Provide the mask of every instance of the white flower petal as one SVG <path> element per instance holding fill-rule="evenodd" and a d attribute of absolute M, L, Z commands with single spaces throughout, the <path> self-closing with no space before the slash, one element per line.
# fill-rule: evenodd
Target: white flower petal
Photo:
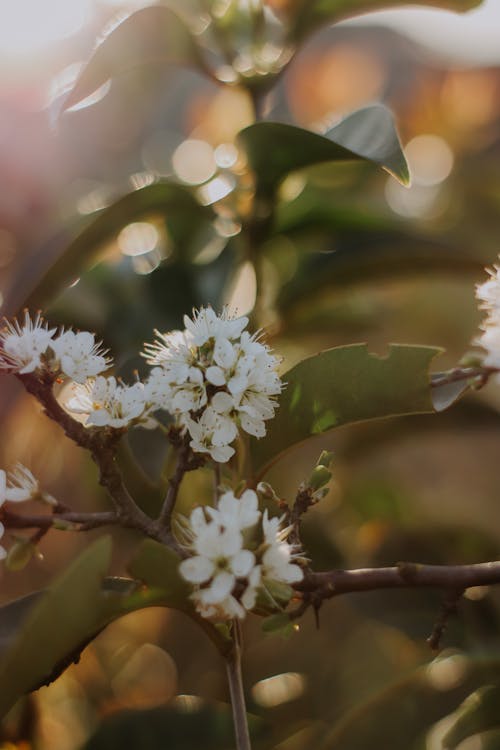
<path fill-rule="evenodd" d="M 241 550 L 231 558 L 231 567 L 234 574 L 238 578 L 247 576 L 250 572 L 255 563 L 255 556 L 250 550 Z"/>
<path fill-rule="evenodd" d="M 231 592 L 235 584 L 235 576 L 227 571 L 220 571 L 214 578 L 210 586 L 202 591 L 204 601 L 208 603 L 215 603 L 223 601 Z"/>
<path fill-rule="evenodd" d="M 182 561 L 179 566 L 179 570 L 184 579 L 192 583 L 205 583 L 211 578 L 215 569 L 212 561 L 205 557 L 199 556 L 195 556 Z"/>

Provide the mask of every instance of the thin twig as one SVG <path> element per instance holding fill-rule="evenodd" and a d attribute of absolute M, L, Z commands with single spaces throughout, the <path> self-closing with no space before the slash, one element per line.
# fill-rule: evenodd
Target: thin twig
<path fill-rule="evenodd" d="M 427 638 L 427 642 L 432 650 L 436 651 L 439 650 L 441 640 L 445 632 L 450 617 L 457 612 L 457 605 L 464 592 L 464 589 L 454 589 L 447 592 L 442 604 L 440 613 L 438 618 L 434 625 L 431 635 Z"/>
<path fill-rule="evenodd" d="M 53 393 L 53 376 L 47 375 L 42 380 L 29 373 L 29 375 L 18 375 L 25 388 L 42 404 L 45 414 L 62 428 L 65 434 L 79 446 L 88 450 L 99 470 L 99 482 L 107 491 L 115 507 L 119 525 L 140 530 L 146 535 L 171 547 L 171 534 L 167 533 L 138 507 L 125 485 L 116 460 L 117 446 L 123 434 L 123 430 L 107 428 L 86 427 L 71 417 L 58 402 Z"/>
<path fill-rule="evenodd" d="M 190 460 L 192 457 L 192 452 L 190 448 L 188 439 L 186 437 L 179 447 L 178 451 L 176 467 L 173 475 L 168 479 L 168 487 L 161 511 L 156 523 L 156 525 L 168 545 L 182 555 L 182 549 L 175 538 L 172 532 L 172 516 L 179 491 L 180 485 L 186 472 L 190 470 Z"/>
<path fill-rule="evenodd" d="M 233 622 L 233 642 L 234 646 L 230 653 L 226 656 L 226 668 L 231 700 L 237 750 L 251 750 L 251 745 L 249 733 L 241 669 L 241 655 L 242 651 L 241 632 L 241 625 L 236 618 Z"/>
<path fill-rule="evenodd" d="M 106 525 L 123 524 L 122 520 L 118 514 L 114 512 L 105 512 L 87 513 L 69 512 L 57 514 L 31 515 L 19 515 L 8 510 L 2 509 L 2 520 L 6 528 L 37 528 L 41 530 L 48 530 L 66 524 L 76 527 L 71 529 L 77 531 L 87 530 Z"/>

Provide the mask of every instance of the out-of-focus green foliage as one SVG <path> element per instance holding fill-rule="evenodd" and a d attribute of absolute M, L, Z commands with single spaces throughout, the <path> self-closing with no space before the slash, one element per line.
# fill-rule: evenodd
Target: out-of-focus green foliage
<path fill-rule="evenodd" d="M 109 79 L 138 66 L 150 63 L 159 63 L 179 65 L 194 65 L 202 70 L 206 69 L 201 52 L 192 34 L 176 13 L 162 5 L 143 8 L 127 18 L 109 33 L 100 43 L 64 103 L 64 108 L 68 109 L 88 97 Z"/>
<path fill-rule="evenodd" d="M 493 559 L 500 540 L 498 513 L 498 399 L 494 388 L 466 400 L 449 414 L 431 414 L 455 402 L 463 387 L 429 390 L 428 368 L 437 349 L 426 346 L 394 346 L 387 356 L 376 356 L 392 339 L 449 347 L 446 366 L 455 364 L 473 337 L 478 315 L 471 302 L 473 283 L 497 253 L 498 221 L 497 124 L 486 78 L 477 77 L 477 98 L 464 96 L 456 78 L 423 67 L 383 79 L 385 100 L 395 109 L 406 142 L 417 132 L 440 132 L 453 146 L 456 168 L 437 190 L 436 211 L 398 219 L 383 197 L 385 176 L 373 164 L 408 182 L 408 170 L 392 118 L 383 106 L 368 106 L 331 127 L 299 117 L 300 126 L 276 122 L 297 83 L 295 71 L 308 60 L 297 47 L 321 26 L 399 1 L 270 2 L 284 21 L 284 29 L 233 1 L 219 18 L 212 3 L 204 3 L 202 32 L 191 33 L 187 16 L 200 13 L 197 2 L 169 3 L 135 12 L 102 41 L 63 106 L 71 108 L 111 78 L 117 97 L 142 63 L 192 68 L 212 81 L 243 57 L 250 67 L 237 70 L 228 88 L 243 87 L 253 97 L 280 85 L 272 122 L 238 123 L 240 151 L 236 168 L 219 167 L 213 176 L 229 179 L 229 195 L 208 199 L 202 190 L 213 178 L 186 187 L 177 174 L 146 174 L 155 180 L 93 216 L 32 256 L 6 297 L 6 310 L 50 302 L 55 320 L 68 325 L 95 327 L 120 354 L 116 370 L 127 378 L 140 363 L 136 353 L 153 328 L 174 329 L 192 306 L 211 302 L 218 308 L 230 299 L 239 273 L 249 263 L 263 285 L 259 323 L 269 323 L 273 346 L 292 364 L 278 414 L 265 440 L 250 442 L 255 473 L 268 472 L 280 495 L 289 500 L 311 471 L 323 447 L 336 449 L 330 494 L 306 516 L 302 536 L 314 568 L 389 565 L 404 558 L 444 564 Z M 334 599 L 322 608 L 318 631 L 309 612 L 288 640 L 262 635 L 261 620 L 247 618 L 245 678 L 249 709 L 256 717 L 255 747 L 259 750 L 364 750 L 369 746 L 399 750 L 453 746 L 474 735 L 487 748 L 498 748 L 498 724 L 493 711 L 498 691 L 499 599 L 495 591 L 478 591 L 462 601 L 443 641 L 455 649 L 432 661 L 425 643 L 442 604 L 440 594 L 425 592 L 385 592 Z M 167 550 L 147 541 L 130 560 L 130 538 L 117 537 L 115 566 L 148 586 L 125 580 L 126 590 L 112 588 L 104 542 L 79 560 L 51 590 L 13 602 L 0 612 L 0 706 L 5 709 L 110 624 L 57 683 L 33 698 L 52 748 L 64 743 L 45 727 L 85 726 L 68 744 L 92 749 L 140 742 L 141 747 L 231 747 L 229 718 L 215 701 L 228 699 L 210 645 L 184 613 L 139 610 L 147 604 L 182 608 L 184 591 Z M 158 642 L 178 668 L 171 680 L 172 694 L 188 694 L 200 702 L 188 711 L 176 705 L 130 711 L 129 699 L 116 680 L 117 664 L 147 640 Z M 125 449 L 120 457 L 128 487 L 152 516 L 158 511 L 169 461 L 161 435 L 137 433 L 131 437 L 132 452 L 149 475 L 142 475 Z M 129 259 L 109 250 L 121 229 L 139 219 L 167 227 L 169 251 L 152 273 L 138 274 Z M 202 89 L 186 109 L 180 137 L 207 139 L 214 147 L 230 140 L 219 110 L 209 108 L 221 92 Z M 89 463 L 67 465 L 63 451 L 53 472 L 71 493 L 78 477 L 90 497 Z M 43 585 L 52 569 L 71 555 L 47 544 L 47 567 L 35 568 L 35 579 L 21 578 L 26 591 Z M 211 486 L 201 471 L 189 475 L 180 511 L 203 501 Z M 168 129 L 178 116 L 178 97 L 156 113 L 155 128 Z M 462 11 L 479 3 L 430 0 L 418 3 Z M 277 56 L 271 65 L 259 58 L 268 29 Z M 249 252 L 247 235 L 263 218 L 266 233 Z M 254 203 L 254 177 L 258 191 L 273 201 L 261 215 Z M 31 429 L 21 433 L 28 453 L 40 450 Z M 466 103 L 462 124 L 451 106 L 448 121 L 445 112 L 450 101 Z M 65 113 L 69 123 L 92 117 L 92 109 Z M 270 632 L 285 624 L 280 615 L 264 622 Z M 342 102 L 333 108 L 336 121 L 352 108 Z M 340 54 L 348 43 L 339 36 L 332 50 Z M 442 98 L 442 114 L 424 119 Z M 420 413 L 384 423 L 377 417 Z M 24 724 L 14 710 L 6 726 Z M 138 130 L 138 152 L 149 132 Z M 190 95 L 191 77 L 178 84 Z M 169 93 L 178 83 L 173 76 L 165 82 Z M 106 112 L 106 98 L 93 109 Z M 28 698 L 16 711 L 30 710 Z M 122 168 L 135 171 L 137 159 Z M 62 621 L 53 615 L 54 598 Z M 368 347 L 350 342 L 369 339 Z M 77 287 L 66 287 L 81 274 Z M 161 627 L 148 629 L 161 616 Z M 36 675 L 27 665 L 35 658 Z"/>
<path fill-rule="evenodd" d="M 334 23 L 351 16 L 385 8 L 402 6 L 401 0 L 314 0 L 310 2 L 306 0 L 291 0 L 292 36 L 299 41 L 319 27 L 327 23 Z M 460 12 L 464 12 L 478 6 L 482 0 L 416 0 L 415 5 L 427 6 L 447 9 Z"/>
<path fill-rule="evenodd" d="M 410 180 L 408 168 L 394 125 L 391 113 L 383 106 L 375 105 L 351 114 L 338 125 L 321 135 L 289 125 L 269 122 L 256 123 L 243 130 L 240 136 L 246 148 L 250 164 L 256 173 L 259 193 L 272 193 L 280 181 L 293 171 L 324 162 L 366 160 L 381 166 L 406 185 Z"/>

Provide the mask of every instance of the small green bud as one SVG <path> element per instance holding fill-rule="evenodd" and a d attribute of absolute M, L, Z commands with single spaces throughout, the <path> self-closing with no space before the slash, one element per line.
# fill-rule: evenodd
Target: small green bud
<path fill-rule="evenodd" d="M 483 366 L 483 358 L 485 357 L 476 352 L 467 352 L 461 359 L 459 363 L 461 367 L 467 368 L 470 367 L 474 368 Z"/>
<path fill-rule="evenodd" d="M 56 530 L 66 531 L 70 531 L 75 529 L 75 525 L 71 522 L 60 519 L 55 519 L 52 524 L 52 528 Z"/>
<path fill-rule="evenodd" d="M 256 604 L 252 611 L 257 614 L 262 615 L 268 615 L 282 611 L 288 604 L 293 594 L 293 589 L 286 583 L 266 579 L 265 584 L 265 588 L 258 589 Z"/>
<path fill-rule="evenodd" d="M 329 468 L 334 456 L 334 453 L 329 451 L 322 451 L 322 452 L 317 462 L 317 466 L 323 466 L 327 468 Z"/>
<path fill-rule="evenodd" d="M 317 465 L 313 470 L 306 484 L 315 491 L 320 489 L 326 485 L 327 485 L 331 478 L 332 472 L 327 468 L 323 465 Z"/>
<path fill-rule="evenodd" d="M 29 541 L 24 539 L 18 539 L 9 550 L 5 563 L 7 569 L 13 572 L 23 570 L 31 560 L 36 551 L 36 546 Z"/>
<path fill-rule="evenodd" d="M 268 616 L 262 623 L 262 631 L 266 633 L 272 633 L 285 631 L 287 635 L 291 625 L 293 627 L 288 614 L 283 613 Z"/>
<path fill-rule="evenodd" d="M 271 485 L 266 482 L 261 482 L 258 483 L 256 490 L 258 494 L 264 499 L 272 500 L 278 503 L 281 502 Z"/>

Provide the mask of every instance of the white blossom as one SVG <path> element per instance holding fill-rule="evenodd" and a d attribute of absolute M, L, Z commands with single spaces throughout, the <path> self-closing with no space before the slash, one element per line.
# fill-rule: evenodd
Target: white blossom
<path fill-rule="evenodd" d="M 269 518 L 266 510 L 263 516 L 258 507 L 258 498 L 253 490 L 247 489 L 238 498 L 230 489 L 222 494 L 215 507 L 198 507 L 193 510 L 189 519 L 184 519 L 182 529 L 185 546 L 190 555 L 180 563 L 180 573 L 194 588 L 191 597 L 198 612 L 204 617 L 216 620 L 227 620 L 235 617 L 242 618 L 254 608 L 260 591 L 267 591 L 272 582 L 292 584 L 301 580 L 303 576 L 302 569 L 294 561 L 298 555 L 298 550 L 286 541 L 291 529 L 283 527 L 283 518 Z"/>
<path fill-rule="evenodd" d="M 51 342 L 51 347 L 59 362 L 60 369 L 63 374 L 80 384 L 84 384 L 87 378 L 94 377 L 109 368 L 113 362 L 106 356 L 107 352 L 102 347 L 102 342 L 95 342 L 95 334 L 86 331 L 76 332 L 69 330 L 60 335 Z"/>
<path fill-rule="evenodd" d="M 196 554 L 180 562 L 180 574 L 190 583 L 204 586 L 193 593 L 196 608 L 203 616 L 210 617 L 225 613 L 224 619 L 244 616 L 244 611 L 232 595 L 238 579 L 244 578 L 250 573 L 255 561 L 254 553 L 247 549 L 243 549 L 243 538 L 241 533 L 235 526 L 227 527 L 221 526 L 215 518 L 203 524 L 200 520 L 201 516 L 198 511 L 193 521 L 193 525 L 196 529 L 192 542 L 192 551 Z"/>
<path fill-rule="evenodd" d="M 185 331 L 173 331 L 169 333 L 162 333 L 156 330 L 155 333 L 159 340 L 150 344 L 146 342 L 144 356 L 147 362 L 152 365 L 160 365 L 168 375 L 171 383 L 176 384 L 181 384 L 188 378 L 191 367 L 197 364 L 196 348 L 189 334 Z"/>
<path fill-rule="evenodd" d="M 186 425 L 191 436 L 190 446 L 194 452 L 201 453 L 208 453 L 215 462 L 226 463 L 236 451 L 229 445 L 235 438 L 237 434 L 237 429 L 233 421 L 228 417 L 222 414 L 217 413 L 212 407 L 207 407 L 204 411 L 200 419 L 196 421 L 189 418 L 186 419 Z"/>
<path fill-rule="evenodd" d="M 13 472 L 10 472 L 8 476 L 4 470 L 0 470 L 0 507 L 6 502 L 21 502 L 33 499 L 39 496 L 40 492 L 39 486 L 37 481 L 31 472 L 21 464 L 17 464 Z M 0 560 L 4 559 L 8 554 L 4 547 L 0 545 Z M 3 537 L 5 530 L 4 524 L 0 523 L 0 539 Z"/>
<path fill-rule="evenodd" d="M 231 318 L 226 308 L 219 316 L 210 308 L 203 308 L 193 313 L 193 318 L 184 317 L 185 330 L 166 333 L 156 331 L 157 341 L 145 345 L 144 355 L 148 363 L 155 366 L 146 385 L 154 408 L 162 408 L 174 416 L 179 426 L 189 432 L 191 448 L 196 452 L 207 453 L 215 461 L 223 463 L 228 461 L 235 452 L 233 445 L 240 430 L 260 439 L 266 432 L 265 422 L 273 417 L 277 405 L 276 398 L 283 388 L 277 370 L 280 362 L 258 338 L 244 330 L 248 323 L 247 317 Z"/>
<path fill-rule="evenodd" d="M 253 526 L 259 521 L 261 514 L 258 508 L 258 499 L 256 493 L 252 490 L 247 490 L 242 493 L 241 497 L 237 498 L 232 491 L 227 491 L 221 495 L 219 499 L 217 509 L 210 508 L 206 508 L 207 513 L 220 524 L 226 528 L 236 528 L 239 532 Z"/>
<path fill-rule="evenodd" d="M 99 375 L 97 378 L 88 380 L 84 385 L 74 385 L 73 390 L 73 396 L 65 404 L 66 408 L 73 413 L 82 414 L 87 416 L 86 424 L 102 427 L 110 427 L 118 429 L 127 427 L 133 422 L 143 421 L 147 423 L 149 417 L 147 407 L 145 389 L 143 383 L 137 382 L 130 386 L 120 383 L 112 376 L 106 378 Z"/>
<path fill-rule="evenodd" d="M 216 340 L 220 338 L 237 339 L 248 323 L 248 318 L 244 317 L 236 318 L 231 318 L 225 308 L 219 317 L 209 306 L 194 312 L 192 321 L 186 314 L 183 320 L 186 330 L 191 336 L 194 345 L 200 347 L 207 343 L 211 339 Z"/>
<path fill-rule="evenodd" d="M 27 310 L 25 312 L 24 323 L 14 320 L 13 322 L 5 321 L 4 327 L 0 332 L 0 368 L 21 374 L 31 373 L 42 366 L 41 358 L 51 344 L 56 329 L 50 329 L 39 313 L 32 321 Z"/>
<path fill-rule="evenodd" d="M 267 509 L 263 513 L 262 523 L 266 548 L 262 558 L 262 578 L 265 578 L 289 584 L 303 580 L 303 573 L 301 567 L 295 563 L 291 562 L 294 558 L 294 549 L 286 540 L 291 530 L 289 527 L 281 528 L 282 519 L 275 517 L 269 519 Z"/>
<path fill-rule="evenodd" d="M 487 315 L 481 326 L 482 333 L 473 342 L 487 351 L 483 361 L 484 366 L 496 368 L 500 368 L 500 266 L 495 265 L 493 269 L 487 269 L 491 278 L 482 284 L 476 286 L 476 297 L 481 302 L 480 307 L 486 311 Z"/>
<path fill-rule="evenodd" d="M 5 499 L 12 502 L 22 502 L 35 499 L 40 497 L 41 493 L 38 481 L 28 468 L 18 462 L 12 472 L 9 472 L 8 477 L 9 483 L 5 491 Z"/>
<path fill-rule="evenodd" d="M 483 364 L 488 367 L 500 368 L 500 313 L 496 318 L 492 316 L 485 321 L 481 327 L 483 332 L 475 339 L 475 343 L 486 350 L 486 355 L 483 360 Z"/>
<path fill-rule="evenodd" d="M 500 265 L 494 265 L 492 269 L 486 269 L 491 278 L 481 284 L 476 284 L 476 296 L 479 301 L 483 303 L 480 307 L 490 312 L 496 311 L 500 310 Z"/>

